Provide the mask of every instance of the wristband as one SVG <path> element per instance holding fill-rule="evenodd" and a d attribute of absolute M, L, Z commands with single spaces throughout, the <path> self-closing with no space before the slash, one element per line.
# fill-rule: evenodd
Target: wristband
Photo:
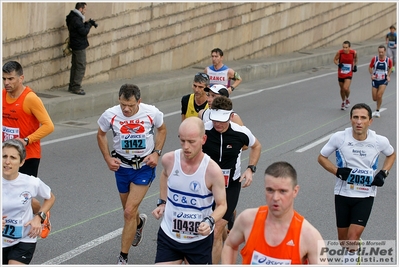
<path fill-rule="evenodd" d="M 209 225 L 212 230 L 214 229 L 215 221 L 213 217 L 212 216 L 208 216 L 204 218 L 201 222 L 205 222 Z"/>

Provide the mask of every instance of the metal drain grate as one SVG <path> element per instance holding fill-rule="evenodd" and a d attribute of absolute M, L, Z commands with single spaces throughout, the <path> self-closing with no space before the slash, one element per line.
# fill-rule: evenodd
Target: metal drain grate
<path fill-rule="evenodd" d="M 60 96 L 53 95 L 42 93 L 37 93 L 35 94 L 41 98 L 55 98 Z"/>
<path fill-rule="evenodd" d="M 60 124 L 62 124 L 72 126 L 81 126 L 88 125 L 89 123 L 89 122 L 73 121 L 67 121 Z"/>
<path fill-rule="evenodd" d="M 303 54 L 311 55 L 314 53 L 312 52 L 307 52 L 301 51 L 297 51 L 298 53 Z"/>

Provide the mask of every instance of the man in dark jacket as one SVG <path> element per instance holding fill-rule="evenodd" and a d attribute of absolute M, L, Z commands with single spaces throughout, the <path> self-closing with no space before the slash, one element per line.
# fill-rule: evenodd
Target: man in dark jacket
<path fill-rule="evenodd" d="M 86 67 L 86 49 L 89 45 L 87 38 L 87 36 L 92 26 L 98 25 L 94 21 L 90 19 L 89 21 L 85 22 L 86 3 L 77 3 L 74 10 L 72 10 L 66 17 L 66 22 L 68 29 L 69 33 L 69 37 L 70 47 L 72 50 L 72 58 L 71 62 L 72 64 L 70 74 L 70 79 L 68 91 L 75 94 L 81 95 L 85 95 L 85 91 L 81 87 L 82 80 L 84 76 Z"/>

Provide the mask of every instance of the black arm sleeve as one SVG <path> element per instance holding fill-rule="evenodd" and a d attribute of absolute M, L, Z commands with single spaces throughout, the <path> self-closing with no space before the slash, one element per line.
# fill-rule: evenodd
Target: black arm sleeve
<path fill-rule="evenodd" d="M 188 103 L 190 95 L 190 94 L 186 95 L 181 98 L 181 112 L 182 116 L 184 113 L 184 116 L 187 112 Z"/>

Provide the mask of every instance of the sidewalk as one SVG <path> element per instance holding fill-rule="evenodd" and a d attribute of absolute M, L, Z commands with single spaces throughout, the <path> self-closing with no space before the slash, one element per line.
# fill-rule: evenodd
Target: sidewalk
<path fill-rule="evenodd" d="M 87 95 L 82 96 L 69 93 L 66 87 L 48 90 L 45 93 L 41 92 L 37 93 L 41 98 L 54 123 L 70 120 L 77 120 L 98 115 L 102 113 L 106 109 L 118 103 L 118 92 L 121 85 L 125 83 L 132 83 L 138 85 L 142 92 L 142 98 L 144 103 L 152 104 L 157 102 L 181 97 L 185 94 L 191 92 L 191 83 L 196 72 L 203 71 L 206 66 L 195 65 L 188 68 L 162 73 L 136 77 L 129 79 L 124 79 L 96 84 L 85 84 L 84 79 L 82 86 Z M 245 81 L 276 77 L 282 74 L 287 74 L 299 72 L 326 65 L 332 64 L 334 56 L 341 46 L 330 47 L 299 51 L 289 54 L 276 57 L 269 57 L 254 59 L 247 59 L 229 62 L 223 62 L 228 66 L 238 72 L 243 79 L 243 83 L 237 89 L 245 85 Z M 359 55 L 369 55 L 376 54 L 378 45 L 383 44 L 383 40 L 371 40 L 360 43 L 353 43 L 352 48 L 356 50 Z"/>

